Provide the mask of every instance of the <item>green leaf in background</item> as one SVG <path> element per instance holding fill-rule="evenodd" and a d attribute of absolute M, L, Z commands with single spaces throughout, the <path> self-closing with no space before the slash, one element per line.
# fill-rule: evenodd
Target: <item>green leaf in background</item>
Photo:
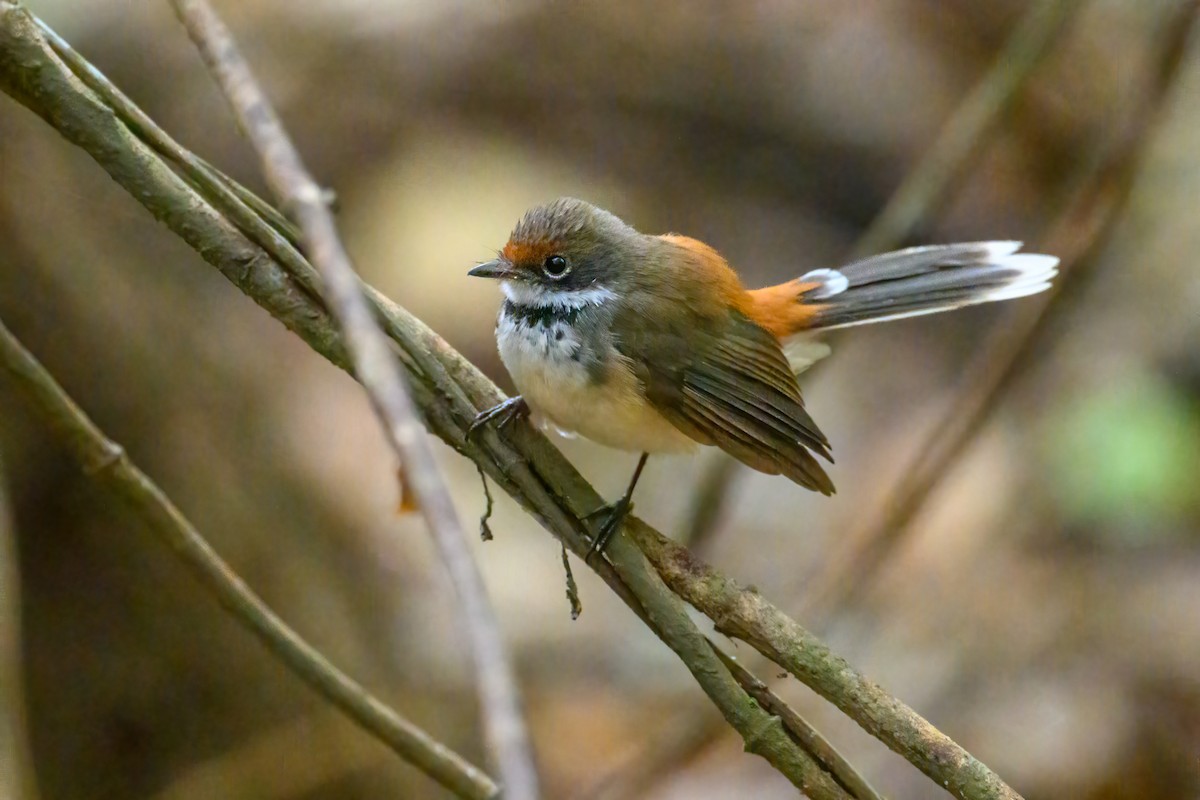
<path fill-rule="evenodd" d="M 1144 373 L 1123 379 L 1119 386 L 1081 398 L 1058 411 L 1044 440 L 1051 469 L 1050 486 L 1064 515 L 1072 522 L 1094 525 L 1096 534 L 1130 543 L 1142 543 L 1186 529 L 1187 516 L 1200 513 L 1200 411 L 1191 400 L 1154 375 Z"/>

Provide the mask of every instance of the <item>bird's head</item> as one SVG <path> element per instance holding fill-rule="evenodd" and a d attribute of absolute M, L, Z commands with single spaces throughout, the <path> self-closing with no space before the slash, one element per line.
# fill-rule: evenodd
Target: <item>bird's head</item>
<path fill-rule="evenodd" d="M 598 303 L 620 292 L 629 265 L 636 262 L 641 235 L 614 215 L 581 200 L 570 198 L 561 198 L 529 210 L 518 223 L 497 258 L 479 265 L 469 271 L 468 275 L 500 280 L 508 298 L 517 304 L 581 306 Z"/>

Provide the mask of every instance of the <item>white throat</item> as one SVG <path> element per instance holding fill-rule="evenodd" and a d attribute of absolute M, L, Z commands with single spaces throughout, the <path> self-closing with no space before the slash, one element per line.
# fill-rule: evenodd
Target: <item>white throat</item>
<path fill-rule="evenodd" d="M 606 287 L 596 286 L 577 290 L 555 289 L 532 283 L 506 280 L 499 284 L 507 299 L 517 306 L 541 308 L 551 308 L 564 311 L 581 309 L 590 306 L 597 306 L 615 298 L 615 294 Z"/>

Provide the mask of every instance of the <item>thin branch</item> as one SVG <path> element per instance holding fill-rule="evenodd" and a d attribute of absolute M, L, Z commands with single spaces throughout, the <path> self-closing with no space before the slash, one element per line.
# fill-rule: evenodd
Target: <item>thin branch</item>
<path fill-rule="evenodd" d="M 807 722 L 803 717 L 772 691 L 768 685 L 749 671 L 733 658 L 713 644 L 713 649 L 729 669 L 739 683 L 759 704 L 780 718 L 789 732 L 814 759 L 833 775 L 849 795 L 857 800 L 883 800 L 873 788 L 829 741 Z"/>
<path fill-rule="evenodd" d="M 315 301 L 321 302 L 320 282 L 316 272 L 299 251 L 299 233 L 290 222 L 271 206 L 175 141 L 97 69 L 40 19 L 33 18 L 55 53 L 86 86 L 101 96 L 130 130 L 176 168 L 183 177 L 222 210 L 248 237 L 296 275 Z"/>
<path fill-rule="evenodd" d="M 287 132 L 234 42 L 232 35 L 206 0 L 171 0 L 175 10 L 230 103 L 241 126 L 261 158 L 266 178 L 282 205 L 298 223 L 304 248 L 324 279 L 323 296 L 343 332 L 356 375 L 365 388 L 415 494 L 419 506 L 457 592 L 470 640 L 486 738 L 509 800 L 533 800 L 539 796 L 537 772 L 513 672 L 500 629 L 447 488 L 387 341 L 376 324 L 318 185 L 309 174 Z"/>
<path fill-rule="evenodd" d="M 847 662 L 830 651 L 826 645 L 756 592 L 747 590 L 694 557 L 691 553 L 644 524 L 636 523 L 627 528 L 668 585 L 684 599 L 710 616 L 721 632 L 744 641 L 782 667 L 848 715 L 874 737 L 905 757 L 936 783 L 961 799 L 1002 798 L 1009 800 L 1019 797 L 995 773 L 906 705 L 853 669 Z"/>
<path fill-rule="evenodd" d="M 700 756 L 720 739 L 726 728 L 720 720 L 710 721 L 704 712 L 690 711 L 674 721 L 665 741 L 655 741 L 654 758 L 635 757 L 628 763 L 620 765 L 572 796 L 573 800 L 619 800 L 652 796 L 654 788 L 670 781 L 673 773 Z M 780 719 L 787 733 L 812 759 L 815 763 L 836 781 L 841 791 L 854 800 L 881 800 L 870 785 L 840 753 L 762 680 L 709 639 L 710 647 L 742 688 L 763 708 Z M 773 667 L 768 660 L 755 653 L 764 668 Z"/>
<path fill-rule="evenodd" d="M 498 787 L 487 775 L 368 693 L 362 687 L 329 663 L 322 655 L 279 619 L 219 556 L 155 483 L 134 464 L 120 445 L 107 438 L 0 321 L 0 365 L 73 456 L 88 476 L 127 504 L 160 539 L 190 568 L 199 582 L 287 668 L 395 752 L 460 797 L 481 800 L 499 797 Z"/>
<path fill-rule="evenodd" d="M 676 650 L 695 679 L 716 704 L 730 725 L 743 735 L 746 750 L 764 757 L 785 775 L 812 800 L 845 800 L 846 795 L 833 776 L 825 772 L 817 762 L 791 739 L 780 719 L 752 700 L 720 660 L 705 636 L 691 634 L 695 627 L 678 595 L 664 589 L 661 576 L 653 569 L 642 568 L 646 560 L 636 545 L 625 536 L 617 536 L 611 541 L 605 552 L 613 561 L 617 571 L 639 598 L 645 598 L 645 618 L 656 629 L 681 646 Z M 636 522 L 632 520 L 625 527 L 626 532 Z"/>
<path fill-rule="evenodd" d="M 999 325 L 969 369 L 952 404 L 903 471 L 879 510 L 845 537 L 845 550 L 833 556 L 809 588 L 804 609 L 819 617 L 864 594 L 877 572 L 911 532 L 913 521 L 971 443 L 1034 360 L 1050 349 L 1046 341 L 1077 287 L 1090 276 L 1097 255 L 1115 229 L 1156 126 L 1162 117 L 1170 87 L 1175 83 L 1197 20 L 1199 2 L 1187 0 L 1164 15 L 1161 40 L 1154 50 L 1154 61 L 1140 105 L 1129 112 L 1125 128 L 1110 141 L 1107 156 L 1084 180 L 1064 212 L 1044 237 L 1042 250 L 1060 255 L 1061 263 L 1055 284 L 1041 302 L 1031 301 L 1011 309 L 1004 325 Z"/>
<path fill-rule="evenodd" d="M 0 87 L 51 124 L 70 141 L 88 152 L 120 185 L 239 288 L 335 365 L 348 369 L 349 362 L 331 318 L 303 287 L 303 278 L 289 273 L 168 167 L 158 156 L 120 121 L 117 113 L 100 96 L 89 91 L 51 51 L 27 13 L 8 0 L 0 0 Z M 489 380 L 427 326 L 373 291 L 370 295 L 409 373 L 411 391 L 432 431 L 483 468 L 490 478 L 581 558 L 587 551 L 590 532 L 582 519 L 602 504 L 600 496 L 545 437 L 525 422 L 514 423 L 503 440 L 491 430 L 469 443 L 464 436 L 477 408 L 493 405 L 502 395 Z M 763 711 L 733 680 L 678 600 L 625 535 L 616 537 L 608 550 L 614 564 L 596 558 L 587 563 L 681 659 L 713 702 L 754 752 L 761 754 L 794 783 L 802 782 L 797 760 L 805 758 L 776 718 Z M 987 769 L 975 761 L 945 761 L 936 743 L 914 742 L 900 751 L 918 767 L 947 775 L 946 784 L 961 800 L 1017 796 L 996 778 L 974 786 L 969 780 Z M 795 642 L 801 654 L 833 671 L 845 664 L 811 636 Z M 891 727 L 889 707 L 876 703 L 868 710 L 885 730 Z M 849 694 L 834 701 L 841 707 L 856 708 L 863 698 Z M 721 619 L 722 606 L 696 606 L 711 618 Z M 748 602 L 758 597 L 750 592 L 740 592 Z"/>

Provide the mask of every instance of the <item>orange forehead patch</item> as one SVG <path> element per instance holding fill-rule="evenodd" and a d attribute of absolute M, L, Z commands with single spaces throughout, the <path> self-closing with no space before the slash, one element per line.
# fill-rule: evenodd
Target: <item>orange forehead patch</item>
<path fill-rule="evenodd" d="M 544 240 L 536 242 L 530 242 L 509 240 L 501 252 L 501 256 L 512 264 L 531 263 L 540 264 L 547 257 L 554 254 L 560 247 L 558 242 Z"/>

